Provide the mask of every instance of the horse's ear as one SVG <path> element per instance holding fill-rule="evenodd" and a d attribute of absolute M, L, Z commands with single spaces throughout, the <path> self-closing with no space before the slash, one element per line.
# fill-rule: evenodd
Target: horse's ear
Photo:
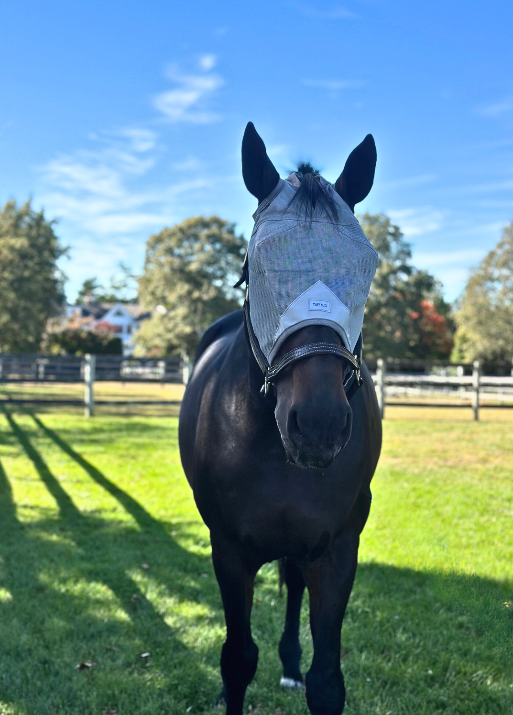
<path fill-rule="evenodd" d="M 243 177 L 247 190 L 258 199 L 259 203 L 269 195 L 278 183 L 280 177 L 274 166 L 267 155 L 265 144 L 257 132 L 252 122 L 249 122 L 246 127 L 243 138 L 242 145 L 242 169 Z"/>
<path fill-rule="evenodd" d="M 373 184 L 377 156 L 375 143 L 373 137 L 369 134 L 365 138 L 351 153 L 348 158 L 341 174 L 334 185 L 337 192 L 353 211 L 356 204 L 362 201 L 369 193 Z"/>

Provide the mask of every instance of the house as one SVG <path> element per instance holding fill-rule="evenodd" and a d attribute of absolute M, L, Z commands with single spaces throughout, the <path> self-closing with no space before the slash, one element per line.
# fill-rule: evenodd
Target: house
<path fill-rule="evenodd" d="M 151 316 L 149 312 L 143 312 L 139 304 L 130 304 L 118 302 L 114 303 L 101 303 L 97 304 L 87 300 L 84 304 L 66 305 L 66 322 L 73 324 L 74 320 L 80 324 L 81 329 L 94 330 L 104 327 L 112 332 L 122 340 L 123 355 L 131 355 L 133 351 L 133 337 L 143 320 Z"/>

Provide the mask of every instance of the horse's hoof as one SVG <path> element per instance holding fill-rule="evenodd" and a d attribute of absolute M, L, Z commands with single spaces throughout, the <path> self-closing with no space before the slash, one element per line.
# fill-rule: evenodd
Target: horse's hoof
<path fill-rule="evenodd" d="M 304 687 L 303 682 L 293 679 L 294 678 L 281 677 L 280 682 L 280 686 L 284 688 L 297 689 L 303 689 Z"/>
<path fill-rule="evenodd" d="M 224 689 L 223 691 L 217 700 L 214 707 L 215 710 L 220 710 L 226 706 L 226 702 L 225 698 Z"/>
<path fill-rule="evenodd" d="M 224 688 L 221 691 L 221 695 L 217 698 L 216 703 L 214 706 L 214 710 L 222 710 L 220 709 L 226 707 L 226 696 Z"/>

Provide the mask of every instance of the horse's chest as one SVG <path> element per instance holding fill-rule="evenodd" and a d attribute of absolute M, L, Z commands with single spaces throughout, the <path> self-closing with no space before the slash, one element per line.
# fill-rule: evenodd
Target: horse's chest
<path fill-rule="evenodd" d="M 331 539 L 343 526 L 349 515 L 356 495 L 349 493 L 333 479 L 323 484 L 313 484 L 307 477 L 292 479 L 262 476 L 259 480 L 234 484 L 223 492 L 215 526 L 227 530 L 239 541 L 266 560 L 289 556 L 303 557 L 320 555 Z"/>
<path fill-rule="evenodd" d="M 330 518 L 325 514 L 316 515 L 297 507 L 292 509 L 285 503 L 283 506 L 277 505 L 266 510 L 248 512 L 239 522 L 238 536 L 242 543 L 254 550 L 269 560 L 286 556 L 295 556 L 299 557 L 320 555 L 330 541 L 335 530 L 335 520 Z"/>

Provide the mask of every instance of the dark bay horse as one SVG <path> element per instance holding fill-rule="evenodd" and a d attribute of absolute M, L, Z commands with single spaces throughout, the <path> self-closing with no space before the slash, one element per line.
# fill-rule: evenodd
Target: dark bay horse
<path fill-rule="evenodd" d="M 250 619 L 255 575 L 264 563 L 279 559 L 287 589 L 286 623 L 278 649 L 283 665 L 282 686 L 303 686 L 300 664 L 299 623 L 301 600 L 306 585 L 310 598 L 310 620 L 314 651 L 313 661 L 305 679 L 308 708 L 315 715 L 341 715 L 345 705 L 345 687 L 340 667 L 342 623 L 356 571 L 359 538 L 370 511 L 370 485 L 381 449 L 381 422 L 372 380 L 365 365 L 361 365 L 362 387 L 347 398 L 348 373 L 353 367 L 337 331 L 325 324 L 308 324 L 287 334 L 275 357 L 276 362 L 291 354 L 294 358 L 273 381 L 267 396 L 262 393 L 262 367 L 257 360 L 242 310 L 220 319 L 207 330 L 199 346 L 193 373 L 185 392 L 180 415 L 179 439 L 182 463 L 202 517 L 210 530 L 213 562 L 224 605 L 227 633 L 221 656 L 222 694 L 229 715 L 242 715 L 245 692 L 257 669 L 258 649 L 251 635 Z M 251 123 L 246 128 L 242 147 L 243 177 L 247 187 L 262 205 L 281 180 L 266 153 L 264 144 Z M 372 187 L 376 158 L 374 142 L 370 135 L 351 154 L 334 188 L 352 212 Z M 299 349 L 313 345 L 329 346 L 322 354 L 301 354 Z M 315 204 L 315 192 L 309 196 Z"/>

